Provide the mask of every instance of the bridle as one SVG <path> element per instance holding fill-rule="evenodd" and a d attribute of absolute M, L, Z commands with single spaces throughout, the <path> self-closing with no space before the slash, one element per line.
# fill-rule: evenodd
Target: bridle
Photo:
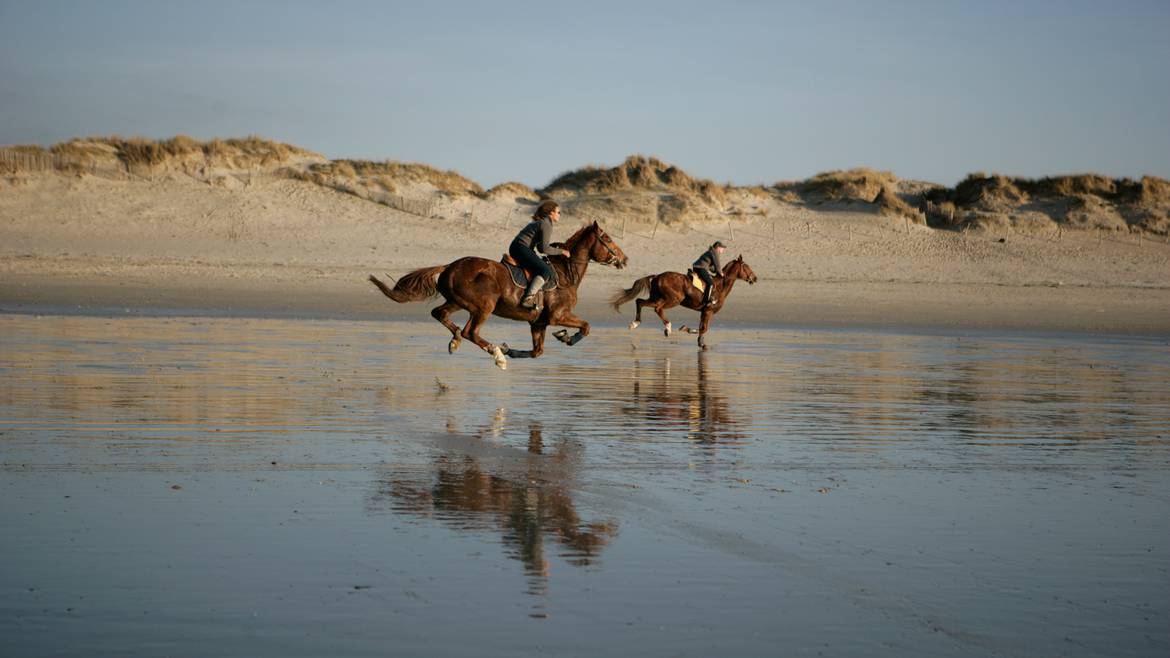
<path fill-rule="evenodd" d="M 598 264 L 612 266 L 618 264 L 620 260 L 614 248 L 610 246 L 610 242 L 607 236 L 600 230 L 594 236 L 608 252 L 608 257 L 605 261 L 598 260 Z M 590 258 L 587 254 L 584 258 L 579 258 L 571 257 L 568 259 L 570 263 L 585 263 L 589 262 Z M 573 274 L 573 267 L 568 267 L 567 272 L 572 278 L 577 279 Z M 575 283 L 579 283 L 579 278 Z"/>
<path fill-rule="evenodd" d="M 615 265 L 620 262 L 616 252 L 611 246 L 607 235 L 603 233 L 598 233 L 597 236 L 598 241 L 605 247 L 609 254 L 608 260 L 604 261 L 597 261 L 603 265 Z"/>

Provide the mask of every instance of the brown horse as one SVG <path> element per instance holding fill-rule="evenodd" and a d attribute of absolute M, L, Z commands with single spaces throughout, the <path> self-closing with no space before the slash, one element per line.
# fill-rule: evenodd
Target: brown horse
<path fill-rule="evenodd" d="M 614 310 L 620 310 L 620 306 L 649 289 L 650 298 L 636 300 L 637 311 L 635 320 L 628 326 L 632 330 L 640 325 L 643 306 L 651 306 L 664 323 L 664 335 L 671 336 L 672 325 L 664 313 L 665 309 L 681 305 L 687 308 L 700 311 L 700 322 L 698 344 L 700 348 L 707 349 L 704 336 L 708 329 L 711 317 L 721 310 L 736 281 L 742 279 L 753 285 L 758 279 L 741 255 L 723 267 L 723 276 L 715 281 L 711 305 L 703 309 L 704 294 L 690 282 L 689 276 L 675 272 L 665 272 L 644 277 L 634 282 L 631 288 L 618 291 L 610 300 Z"/>
<path fill-rule="evenodd" d="M 525 288 L 517 286 L 503 263 L 476 257 L 464 257 L 445 265 L 417 269 L 402 277 L 392 289 L 371 274 L 368 279 L 388 297 L 399 303 L 419 301 L 441 294 L 446 302 L 431 310 L 431 315 L 453 334 L 448 349 L 451 354 L 458 348 L 462 336 L 492 355 L 497 366 L 506 370 L 506 356 L 518 358 L 534 358 L 542 355 L 546 329 L 550 324 L 579 330 L 571 338 L 564 329 L 553 334 L 555 338 L 572 346 L 589 334 L 589 323 L 571 312 L 577 301 L 577 289 L 591 261 L 622 268 L 629 261 L 621 249 L 602 229 L 596 221 L 579 230 L 563 244 L 570 256 L 550 256 L 549 261 L 556 273 L 558 283 L 556 288 L 543 293 L 543 306 L 532 310 L 519 305 Z M 530 323 L 533 345 L 533 350 L 513 350 L 505 344 L 497 346 L 480 337 L 479 329 L 491 314 Z M 462 330 L 448 318 L 459 309 L 466 309 L 471 315 Z"/>

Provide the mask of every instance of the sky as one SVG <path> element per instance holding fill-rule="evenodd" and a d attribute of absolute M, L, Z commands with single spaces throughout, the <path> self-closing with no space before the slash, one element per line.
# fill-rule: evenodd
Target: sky
<path fill-rule="evenodd" d="M 519 2 L 121 1 L 0 0 L 0 144 L 48 144 L 91 135 L 216 138 L 260 135 L 338 158 L 419 162 L 457 171 L 486 186 L 514 180 L 539 188 L 563 172 L 589 165 L 615 166 L 630 154 L 654 155 L 698 177 L 744 185 L 803 179 L 822 171 L 868 166 L 906 178 L 953 184 L 976 170 L 1031 177 L 1087 172 L 1134 177 L 1149 174 L 1170 178 L 1170 1 L 971 1 L 641 2 Z"/>

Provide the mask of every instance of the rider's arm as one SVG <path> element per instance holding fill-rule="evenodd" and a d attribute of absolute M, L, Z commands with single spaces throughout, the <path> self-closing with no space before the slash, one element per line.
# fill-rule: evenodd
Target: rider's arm
<path fill-rule="evenodd" d="M 550 240 L 552 229 L 552 224 L 550 220 L 543 218 L 540 222 L 540 243 L 537 252 L 548 255 L 562 255 L 563 249 L 551 246 Z"/>

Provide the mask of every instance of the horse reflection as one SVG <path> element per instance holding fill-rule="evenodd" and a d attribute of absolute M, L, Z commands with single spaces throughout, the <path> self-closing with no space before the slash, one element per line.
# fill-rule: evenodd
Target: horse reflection
<path fill-rule="evenodd" d="M 584 521 L 576 508 L 569 488 L 580 462 L 580 446 L 569 441 L 558 442 L 547 455 L 541 425 L 531 424 L 525 452 L 505 446 L 494 445 L 483 439 L 498 437 L 507 412 L 498 408 L 491 423 L 465 438 L 465 446 L 446 449 L 432 462 L 429 474 L 420 477 L 413 472 L 388 473 L 378 481 L 374 502 L 388 501 L 395 511 L 435 519 L 460 530 L 499 530 L 508 555 L 522 562 L 529 577 L 529 593 L 539 595 L 547 590 L 551 566 L 545 550 L 551 542 L 563 547 L 560 556 L 573 566 L 593 565 L 599 553 L 617 533 L 616 520 Z"/>
<path fill-rule="evenodd" d="M 748 435 L 740 427 L 746 418 L 733 413 L 727 397 L 719 393 L 720 385 L 709 376 L 708 352 L 698 352 L 695 378 L 677 377 L 672 374 L 672 363 L 669 357 L 650 365 L 650 374 L 642 372 L 648 367 L 641 362 L 635 362 L 631 405 L 622 409 L 627 413 L 643 416 L 654 426 L 685 429 L 688 439 L 701 446 L 736 445 L 745 441 Z"/>

